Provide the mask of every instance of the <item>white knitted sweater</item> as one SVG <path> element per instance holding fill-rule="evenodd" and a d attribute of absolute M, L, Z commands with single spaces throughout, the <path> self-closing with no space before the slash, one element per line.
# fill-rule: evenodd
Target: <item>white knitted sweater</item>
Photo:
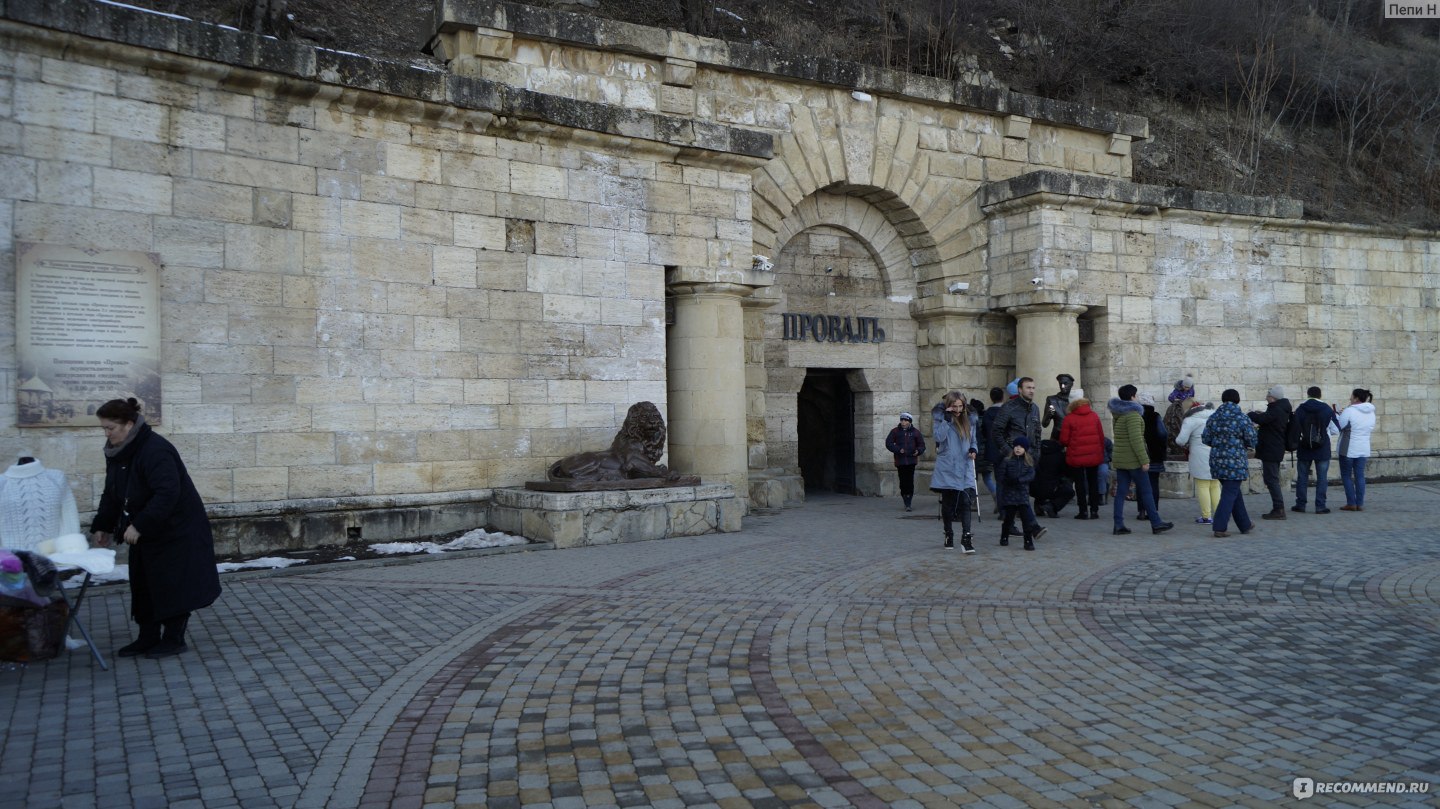
<path fill-rule="evenodd" d="M 74 496 L 62 471 L 45 468 L 38 460 L 29 463 L 13 465 L 0 476 L 0 546 L 10 549 L 35 550 L 41 543 L 66 534 L 80 533 L 78 512 Z"/>

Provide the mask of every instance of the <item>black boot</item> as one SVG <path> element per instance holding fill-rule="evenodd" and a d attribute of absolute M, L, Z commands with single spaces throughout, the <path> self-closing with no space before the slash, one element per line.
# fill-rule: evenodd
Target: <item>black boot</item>
<path fill-rule="evenodd" d="M 1003 530 L 999 543 L 1000 546 L 1008 546 L 1009 542 L 1010 530 Z"/>
<path fill-rule="evenodd" d="M 953 533 L 945 533 L 944 548 L 950 549 L 954 547 Z"/>
<path fill-rule="evenodd" d="M 140 655 L 156 647 L 161 641 L 161 625 L 158 623 L 140 624 L 140 631 L 137 639 L 131 643 L 117 650 L 115 654 L 119 657 L 131 657 Z"/>
<path fill-rule="evenodd" d="M 177 655 L 187 650 L 184 640 L 184 635 L 189 616 L 189 613 L 169 619 L 163 622 L 164 633 L 158 644 L 146 654 L 146 659 L 157 659 Z"/>
<path fill-rule="evenodd" d="M 1095 520 L 1099 519 L 1098 507 L 1092 506 L 1089 511 L 1089 519 Z"/>
<path fill-rule="evenodd" d="M 1035 550 L 1035 546 L 1033 540 L 1031 536 L 1026 536 L 1024 539 L 1024 550 L 1029 551 Z"/>
<path fill-rule="evenodd" d="M 967 533 L 962 535 L 961 542 L 963 553 L 967 554 L 971 554 L 975 553 L 972 541 L 972 535 Z"/>

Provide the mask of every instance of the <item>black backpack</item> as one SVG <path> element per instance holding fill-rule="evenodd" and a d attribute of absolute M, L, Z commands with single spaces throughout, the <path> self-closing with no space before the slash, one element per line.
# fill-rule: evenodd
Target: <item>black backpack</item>
<path fill-rule="evenodd" d="M 1284 447 L 1286 451 L 1292 452 L 1301 447 L 1302 440 L 1300 424 L 1300 420 L 1296 415 L 1290 414 L 1284 433 Z"/>
<path fill-rule="evenodd" d="M 1299 448 L 1307 450 L 1316 450 L 1321 449 L 1325 446 L 1326 438 L 1326 431 L 1317 419 L 1309 418 L 1300 426 Z M 1296 421 L 1301 421 L 1297 416 Z"/>

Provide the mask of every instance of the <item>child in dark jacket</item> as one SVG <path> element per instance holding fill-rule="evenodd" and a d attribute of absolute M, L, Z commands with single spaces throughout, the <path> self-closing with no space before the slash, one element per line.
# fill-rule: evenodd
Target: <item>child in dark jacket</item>
<path fill-rule="evenodd" d="M 1034 550 L 1034 541 L 1044 532 L 1044 528 L 1032 531 L 1031 526 L 1036 526 L 1036 520 L 1029 501 L 1029 484 L 1035 477 L 1034 461 L 1028 452 L 1029 442 L 1024 435 L 1014 438 L 1011 452 L 997 468 L 996 472 L 1001 484 L 1003 516 L 1002 534 L 999 544 L 1006 547 L 1009 543 L 1009 537 L 1014 531 L 1014 518 L 1021 514 L 1024 533 L 1024 550 Z"/>

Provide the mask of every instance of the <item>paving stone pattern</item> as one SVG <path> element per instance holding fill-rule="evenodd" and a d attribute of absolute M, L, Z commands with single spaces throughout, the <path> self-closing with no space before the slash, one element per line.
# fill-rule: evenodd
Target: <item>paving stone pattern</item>
<path fill-rule="evenodd" d="M 941 549 L 938 521 L 899 511 L 897 499 L 818 497 L 798 509 L 751 515 L 740 533 L 589 548 L 428 559 L 404 565 L 339 564 L 308 571 L 228 576 L 222 601 L 193 620 L 192 652 L 167 661 L 118 660 L 104 673 L 83 652 L 0 674 L 0 809 L 47 807 L 576 807 L 1267 806 L 1290 801 L 1291 780 L 1440 782 L 1440 497 L 1435 484 L 1372 485 L 1366 511 L 1263 522 L 1253 537 L 1216 540 L 1193 520 L 1194 501 L 1169 501 L 1164 513 L 1180 525 L 1167 535 L 1110 536 L 1109 521 L 1052 520 L 1037 552 L 997 547 L 998 523 L 978 521 L 975 556 Z M 130 639 L 124 588 L 99 588 L 85 612 L 102 647 L 115 649 Z M 1436 794 L 1321 796 L 1314 805 L 1436 806 Z"/>

